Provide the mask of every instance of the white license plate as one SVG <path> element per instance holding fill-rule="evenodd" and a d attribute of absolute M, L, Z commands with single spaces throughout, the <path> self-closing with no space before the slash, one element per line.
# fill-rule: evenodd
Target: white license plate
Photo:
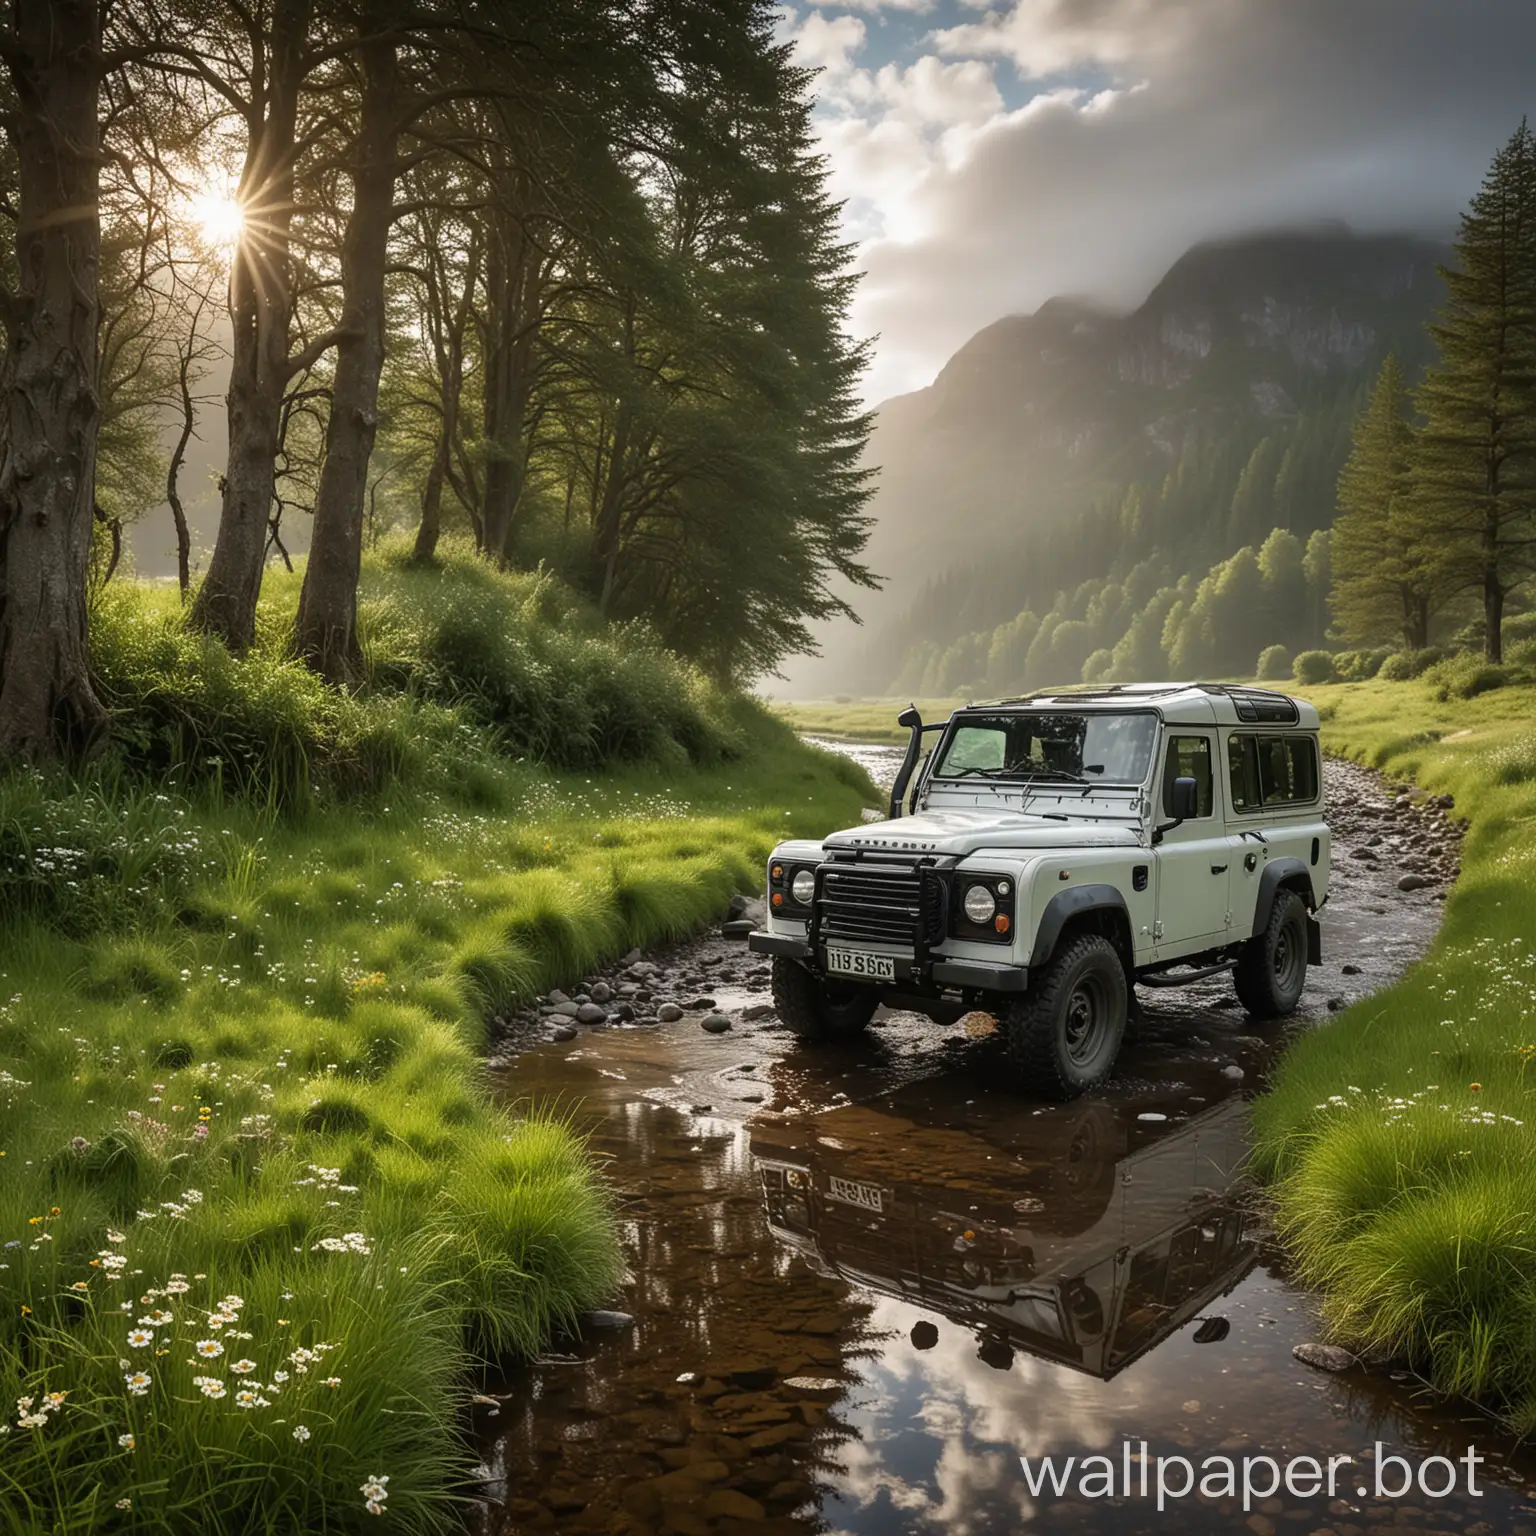
<path fill-rule="evenodd" d="M 895 979 L 895 960 L 893 956 L 829 947 L 827 951 L 827 968 L 830 973 L 863 979 L 891 981 Z"/>
<path fill-rule="evenodd" d="M 829 1181 L 828 1194 L 830 1199 L 861 1209 L 877 1213 L 883 1212 L 883 1196 L 880 1187 L 832 1176 Z"/>

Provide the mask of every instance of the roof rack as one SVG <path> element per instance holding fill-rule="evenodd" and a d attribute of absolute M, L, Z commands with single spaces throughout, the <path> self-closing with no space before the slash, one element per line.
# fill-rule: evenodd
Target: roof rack
<path fill-rule="evenodd" d="M 1289 696 L 1273 691 L 1245 685 L 1215 684 L 1200 683 L 1195 686 L 1211 695 L 1228 697 L 1232 702 L 1239 719 L 1245 722 L 1295 724 L 1299 719 L 1299 711 L 1295 700 Z"/>

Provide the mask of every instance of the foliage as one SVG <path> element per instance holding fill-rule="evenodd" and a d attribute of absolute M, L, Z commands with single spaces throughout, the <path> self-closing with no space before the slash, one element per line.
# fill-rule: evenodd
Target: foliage
<path fill-rule="evenodd" d="M 1482 599 L 1487 660 L 1500 662 L 1504 604 L 1536 575 L 1536 137 L 1524 122 L 1498 154 L 1462 220 L 1454 265 L 1444 272 L 1449 298 L 1432 332 L 1440 356 L 1420 386 L 1415 402 L 1424 419 L 1413 458 L 1413 513 L 1420 541 L 1443 582 L 1474 589 Z"/>
<path fill-rule="evenodd" d="M 1536 1016 L 1531 1009 L 1536 963 L 1528 941 L 1536 915 L 1536 868 L 1527 828 L 1536 781 L 1536 690 L 1528 683 L 1473 697 L 1444 697 L 1426 683 L 1390 686 L 1379 682 L 1327 690 L 1318 696 L 1329 746 L 1437 792 L 1449 792 L 1471 821 L 1441 934 L 1427 960 L 1390 989 L 1354 1006 L 1290 1046 L 1271 1092 L 1256 1103 L 1259 1163 L 1275 1178 L 1278 1213 L 1305 1282 L 1321 1289 L 1326 1320 L 1352 1347 L 1406 1358 L 1439 1389 L 1482 1399 L 1524 1433 L 1536 1426 L 1536 1385 L 1528 1344 L 1536 1325 L 1530 1237 L 1536 1229 L 1536 1190 L 1527 1174 L 1536 1150 Z"/>
<path fill-rule="evenodd" d="M 1297 653 L 1293 663 L 1293 675 L 1298 683 L 1305 685 L 1315 685 L 1331 681 L 1335 678 L 1334 659 L 1329 652 L 1322 650 L 1310 650 Z"/>
<path fill-rule="evenodd" d="M 1290 650 L 1282 645 L 1272 645 L 1265 648 L 1259 655 L 1255 675 L 1259 681 L 1277 681 L 1289 679 L 1292 674 L 1292 660 Z"/>
<path fill-rule="evenodd" d="M 873 790 L 849 761 L 807 749 L 764 712 L 739 707 L 733 720 L 750 755 L 727 770 L 641 764 L 603 776 L 556 776 L 527 764 L 507 776 L 501 813 L 418 783 L 383 803 L 330 805 L 323 816 L 275 817 L 245 797 L 137 787 L 127 777 L 78 788 L 30 775 L 0 782 L 0 840 L 24 859 L 68 842 L 83 892 L 78 908 L 60 907 L 69 880 L 27 883 L 10 858 L 0 868 L 8 996 L 0 1020 L 0 1401 L 34 1400 L 9 1419 L 0 1466 L 0 1527 L 19 1530 L 127 1526 L 169 1532 L 356 1530 L 371 1522 L 362 1487 L 378 1474 L 392 1522 L 412 1533 L 455 1529 L 469 1464 L 461 1432 L 474 1356 L 527 1354 L 611 1294 L 620 1274 L 610 1201 L 571 1121 L 543 1107 L 494 1104 L 480 1067 L 486 1018 L 631 947 L 674 939 L 722 911 L 732 891 L 754 885 L 774 841 L 853 821 Z"/>

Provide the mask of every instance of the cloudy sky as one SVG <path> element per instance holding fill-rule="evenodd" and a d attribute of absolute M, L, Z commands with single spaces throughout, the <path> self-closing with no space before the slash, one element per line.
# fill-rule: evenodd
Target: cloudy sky
<path fill-rule="evenodd" d="M 802 62 L 818 68 L 818 126 L 865 277 L 854 319 L 860 334 L 880 336 L 868 393 L 872 401 L 926 383 L 959 344 L 987 322 L 1068 292 L 1133 304 L 1180 253 L 1199 238 L 1283 224 L 1342 218 L 1358 229 L 1448 233 L 1496 148 L 1536 104 L 1536 0 L 998 0 L 788 0 L 780 24 Z"/>

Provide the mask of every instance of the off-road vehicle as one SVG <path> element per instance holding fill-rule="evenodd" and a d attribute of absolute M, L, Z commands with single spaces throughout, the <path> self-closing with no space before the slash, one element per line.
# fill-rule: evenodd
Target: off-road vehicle
<path fill-rule="evenodd" d="M 1027 1084 L 1050 1099 L 1072 1098 L 1111 1072 L 1125 1033 L 1135 984 L 1170 987 L 1230 971 L 1240 1003 L 1257 1019 L 1292 1013 L 1322 946 L 1316 914 L 1327 897 L 1331 838 L 1324 818 L 1317 712 L 1303 700 L 1246 686 L 1161 683 L 1037 695 L 959 709 L 943 724 L 925 725 L 915 708 L 898 716 L 911 735 L 890 796 L 888 819 L 775 848 L 767 868 L 767 925 L 749 937 L 751 949 L 772 957 L 774 1002 L 781 1018 L 804 1039 L 848 1036 L 863 1029 L 881 1002 L 950 1023 L 971 1009 L 995 1014 L 1010 1058 Z"/>

